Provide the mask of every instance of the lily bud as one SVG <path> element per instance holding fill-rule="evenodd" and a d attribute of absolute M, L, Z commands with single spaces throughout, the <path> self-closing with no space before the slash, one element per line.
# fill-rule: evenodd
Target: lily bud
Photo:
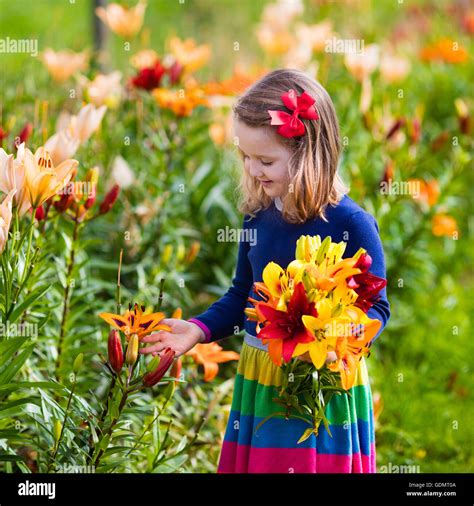
<path fill-rule="evenodd" d="M 55 201 L 53 204 L 55 208 L 58 212 L 63 212 L 70 208 L 74 202 L 74 194 L 66 192 L 62 193 L 59 201 Z"/>
<path fill-rule="evenodd" d="M 62 424 L 60 420 L 56 420 L 54 424 L 54 429 L 55 441 L 58 442 L 60 438 L 62 430 Z"/>
<path fill-rule="evenodd" d="M 151 387 L 155 385 L 159 382 L 171 365 L 173 361 L 175 356 L 175 352 L 170 348 L 166 348 L 162 354 L 160 362 L 158 366 L 155 370 L 148 373 L 143 376 L 143 384 L 148 387 Z"/>
<path fill-rule="evenodd" d="M 120 191 L 120 186 L 116 184 L 112 187 L 112 188 L 106 195 L 103 201 L 100 205 L 99 212 L 99 214 L 104 214 L 108 213 L 113 206 L 115 202 L 116 201 Z"/>
<path fill-rule="evenodd" d="M 129 341 L 126 352 L 125 362 L 130 366 L 134 365 L 138 357 L 139 340 L 137 334 L 132 334 Z"/>
<path fill-rule="evenodd" d="M 354 268 L 358 268 L 363 272 L 367 272 L 370 267 L 372 263 L 372 259 L 370 255 L 366 253 L 363 253 L 358 259 L 355 265 L 354 264 Z"/>
<path fill-rule="evenodd" d="M 188 263 L 192 263 L 194 261 L 198 254 L 200 250 L 200 244 L 198 241 L 194 241 L 191 246 L 186 256 L 186 260 L 184 260 Z"/>
<path fill-rule="evenodd" d="M 41 206 L 37 208 L 35 213 L 35 217 L 37 220 L 38 221 L 42 221 L 45 217 L 45 210 L 43 206 Z"/>
<path fill-rule="evenodd" d="M 8 132 L 6 132 L 0 125 L 0 147 L 2 146 L 3 142 L 4 139 L 8 137 Z"/>
<path fill-rule="evenodd" d="M 82 366 L 84 354 L 83 353 L 79 353 L 74 360 L 72 370 L 76 375 Z"/>
<path fill-rule="evenodd" d="M 18 138 L 18 145 L 22 144 L 22 143 L 27 141 L 31 134 L 33 130 L 33 126 L 31 123 L 27 122 L 21 132 L 19 133 Z"/>
<path fill-rule="evenodd" d="M 117 330 L 111 330 L 108 340 L 108 356 L 110 364 L 113 370 L 118 374 L 121 370 L 124 362 L 122 345 L 119 333 Z"/>
<path fill-rule="evenodd" d="M 182 367 L 182 362 L 181 358 L 177 358 L 179 359 L 175 360 L 171 368 L 170 372 L 170 376 L 172 376 L 178 379 L 180 378 Z"/>

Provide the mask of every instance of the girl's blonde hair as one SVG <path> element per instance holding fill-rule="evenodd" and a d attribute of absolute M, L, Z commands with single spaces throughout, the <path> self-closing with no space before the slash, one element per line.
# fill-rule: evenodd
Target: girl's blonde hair
<path fill-rule="evenodd" d="M 327 204 L 336 205 L 349 190 L 344 184 L 337 171 L 341 147 L 339 128 L 337 117 L 331 98 L 322 85 L 301 71 L 290 69 L 279 69 L 271 72 L 252 85 L 238 100 L 233 109 L 235 117 L 250 127 L 268 127 L 273 128 L 279 141 L 292 152 L 288 165 L 289 171 L 289 191 L 282 199 L 283 205 L 282 214 L 284 219 L 291 223 L 302 223 L 309 219 L 320 217 L 327 222 L 324 212 Z M 276 127 L 270 125 L 269 109 L 292 113 L 283 104 L 280 96 L 294 88 L 298 95 L 305 91 L 315 99 L 315 107 L 320 119 L 312 120 L 300 118 L 305 125 L 305 134 L 300 137 L 285 138 L 276 133 Z M 240 183 L 239 211 L 254 217 L 257 212 L 268 207 L 273 199 L 266 195 L 261 186 L 244 168 Z"/>

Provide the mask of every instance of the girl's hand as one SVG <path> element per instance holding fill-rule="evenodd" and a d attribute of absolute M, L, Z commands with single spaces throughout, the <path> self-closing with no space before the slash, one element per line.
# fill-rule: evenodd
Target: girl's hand
<path fill-rule="evenodd" d="M 139 349 L 142 354 L 151 354 L 154 356 L 168 347 L 175 351 L 177 357 L 185 353 L 194 347 L 197 343 L 204 342 L 205 338 L 205 333 L 198 325 L 179 319 L 171 318 L 162 320 L 163 323 L 171 327 L 171 332 L 165 331 L 161 331 L 151 334 L 141 340 L 145 343 L 154 343 L 150 346 Z"/>
<path fill-rule="evenodd" d="M 333 351 L 329 351 L 326 360 L 326 364 L 334 361 L 338 358 L 337 357 L 336 353 Z M 307 352 L 295 358 L 307 362 L 312 363 L 312 361 L 310 357 L 309 352 Z"/>

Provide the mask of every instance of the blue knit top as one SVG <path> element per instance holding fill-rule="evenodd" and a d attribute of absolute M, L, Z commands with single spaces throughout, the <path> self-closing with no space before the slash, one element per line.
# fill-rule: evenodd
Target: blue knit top
<path fill-rule="evenodd" d="M 209 336 L 211 342 L 238 334 L 243 329 L 251 335 L 256 336 L 256 323 L 247 319 L 243 309 L 253 306 L 247 300 L 248 296 L 259 299 L 253 292 L 253 282 L 262 281 L 263 268 L 272 260 L 284 268 L 295 258 L 296 242 L 301 235 L 320 235 L 322 240 L 329 235 L 334 242 L 346 241 L 347 245 L 343 258 L 347 258 L 354 255 L 360 247 L 365 248 L 372 259 L 370 272 L 375 275 L 386 278 L 386 272 L 383 247 L 380 239 L 378 225 L 374 217 L 358 205 L 349 196 L 345 195 L 336 206 L 327 205 L 325 212 L 327 222 L 318 217 L 301 224 L 293 224 L 284 220 L 274 201 L 269 207 L 257 213 L 254 219 L 245 214 L 240 237 L 237 264 L 231 286 L 224 295 L 201 314 L 190 319 L 199 322 Z M 369 309 L 368 317 L 379 319 L 382 323 L 382 327 L 372 341 L 378 338 L 390 317 L 390 306 L 387 298 L 386 287 L 380 293 L 380 299 Z"/>

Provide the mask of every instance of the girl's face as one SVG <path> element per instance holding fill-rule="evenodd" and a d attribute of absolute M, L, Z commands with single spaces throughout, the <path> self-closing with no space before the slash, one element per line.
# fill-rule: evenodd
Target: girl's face
<path fill-rule="evenodd" d="M 287 193 L 289 180 L 288 173 L 288 163 L 291 156 L 291 151 L 284 146 L 278 141 L 277 134 L 271 127 L 250 127 L 235 117 L 234 124 L 234 131 L 235 135 L 238 139 L 238 148 L 243 157 L 245 170 L 260 184 L 267 195 L 273 198 L 283 196 Z"/>

